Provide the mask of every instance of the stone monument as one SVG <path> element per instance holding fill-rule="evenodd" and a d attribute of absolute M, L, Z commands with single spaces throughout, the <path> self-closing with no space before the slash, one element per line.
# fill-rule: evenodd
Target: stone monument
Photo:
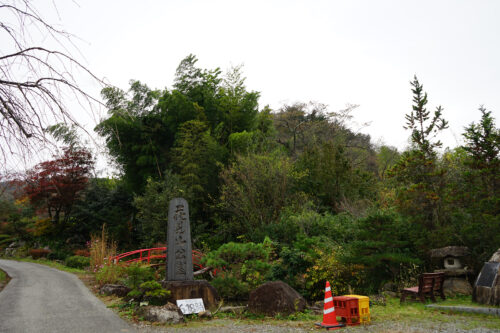
<path fill-rule="evenodd" d="M 477 302 L 481 304 L 498 306 L 500 303 L 500 248 L 493 255 L 488 262 L 485 263 L 474 284 L 473 297 L 472 295 L 473 301 Z"/>
<path fill-rule="evenodd" d="M 169 203 L 167 238 L 167 281 L 194 281 L 192 259 L 192 248 L 188 205 L 185 199 L 181 198 L 175 198 Z"/>
<path fill-rule="evenodd" d="M 219 297 L 214 287 L 209 284 L 206 280 L 194 280 L 193 266 L 192 261 L 192 250 L 191 235 L 188 204 L 184 198 L 173 198 L 169 204 L 167 235 L 167 249 L 166 280 L 162 282 L 163 287 L 171 291 L 170 301 L 175 301 L 181 299 L 185 299 L 202 298 L 206 308 L 214 309 L 219 301 Z"/>

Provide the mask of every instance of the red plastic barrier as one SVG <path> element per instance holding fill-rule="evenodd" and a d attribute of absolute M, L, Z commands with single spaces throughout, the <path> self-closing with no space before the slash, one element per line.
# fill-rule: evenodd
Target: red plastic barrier
<path fill-rule="evenodd" d="M 354 297 L 340 296 L 334 296 L 333 299 L 333 304 L 335 308 L 336 315 L 342 317 L 342 321 L 344 321 L 349 325 L 359 325 L 360 321 L 359 320 L 359 314 L 358 299 Z"/>

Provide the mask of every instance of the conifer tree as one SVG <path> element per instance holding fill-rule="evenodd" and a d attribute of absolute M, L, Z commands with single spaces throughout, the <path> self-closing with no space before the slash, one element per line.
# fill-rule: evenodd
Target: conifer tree
<path fill-rule="evenodd" d="M 412 147 L 404 153 L 396 165 L 390 170 L 389 175 L 395 180 L 396 190 L 396 205 L 399 211 L 411 220 L 422 234 L 416 237 L 419 243 L 420 250 L 425 251 L 435 245 L 439 245 L 443 240 L 437 231 L 442 231 L 446 218 L 442 213 L 442 198 L 445 184 L 444 179 L 445 171 L 437 166 L 437 157 L 436 148 L 441 147 L 442 143 L 434 138 L 438 133 L 447 128 L 448 123 L 442 116 L 442 107 L 437 107 L 433 115 L 426 107 L 428 101 L 427 94 L 423 91 L 423 87 L 415 76 L 412 82 L 413 102 L 412 111 L 405 116 L 407 125 L 403 128 L 410 130 Z"/>
<path fill-rule="evenodd" d="M 414 76 L 414 80 L 410 83 L 413 87 L 412 91 L 414 95 L 413 100 L 414 104 L 410 113 L 405 116 L 406 120 L 406 125 L 404 128 L 412 131 L 411 136 L 412 143 L 416 149 L 418 149 L 428 157 L 434 156 L 435 148 L 441 147 L 442 143 L 438 140 L 434 142 L 431 141 L 437 134 L 440 131 L 448 128 L 448 123 L 442 116 L 443 107 L 439 106 L 437 107 L 431 120 L 431 113 L 427 110 L 426 105 L 428 101 L 427 93 L 423 91 L 423 85 L 420 84 L 416 76 Z"/>

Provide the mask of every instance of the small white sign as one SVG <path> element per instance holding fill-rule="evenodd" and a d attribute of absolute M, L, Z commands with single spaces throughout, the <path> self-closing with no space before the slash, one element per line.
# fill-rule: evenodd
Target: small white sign
<path fill-rule="evenodd" d="M 180 309 L 181 311 L 184 315 L 189 314 L 198 313 L 206 310 L 205 309 L 204 304 L 202 298 L 197 298 L 195 299 L 188 299 L 176 300 L 177 305 Z"/>

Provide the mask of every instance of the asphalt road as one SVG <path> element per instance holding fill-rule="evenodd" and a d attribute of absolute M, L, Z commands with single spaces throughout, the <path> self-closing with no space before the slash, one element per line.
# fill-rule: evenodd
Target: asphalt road
<path fill-rule="evenodd" d="M 4 290 L 0 292 L 0 332 L 46 333 L 71 333 L 90 332 L 94 333 L 103 332 L 135 332 L 135 330 L 108 308 L 88 290 L 75 275 L 60 271 L 38 264 L 5 260 L 0 260 L 0 268 L 5 271 L 12 278 Z"/>

